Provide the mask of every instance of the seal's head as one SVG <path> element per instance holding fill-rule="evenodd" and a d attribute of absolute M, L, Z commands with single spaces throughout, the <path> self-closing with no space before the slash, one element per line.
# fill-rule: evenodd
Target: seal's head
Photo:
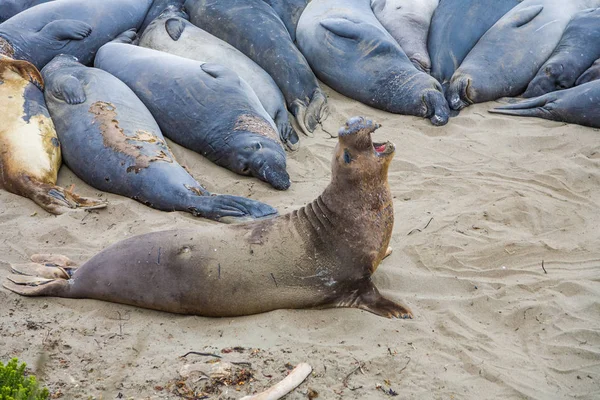
<path fill-rule="evenodd" d="M 572 68 L 565 69 L 563 64 L 559 62 L 553 62 L 547 64 L 530 83 L 523 96 L 527 98 L 540 96 L 550 92 L 566 89 L 572 87 L 577 78 Z"/>
<path fill-rule="evenodd" d="M 363 117 L 351 117 L 339 131 L 338 143 L 334 155 L 332 169 L 333 180 L 348 182 L 356 185 L 362 182 L 369 184 L 380 184 L 387 181 L 388 168 L 395 152 L 395 145 L 390 142 L 372 142 L 371 134 L 381 126 Z"/>

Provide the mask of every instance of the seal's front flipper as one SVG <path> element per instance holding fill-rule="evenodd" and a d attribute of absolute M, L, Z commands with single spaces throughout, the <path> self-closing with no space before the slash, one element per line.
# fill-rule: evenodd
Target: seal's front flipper
<path fill-rule="evenodd" d="M 47 266 L 37 263 L 26 263 L 24 264 L 11 264 L 11 268 L 14 273 L 26 276 L 32 277 L 40 277 L 48 279 L 69 279 L 70 275 L 66 270 L 60 267 L 51 266 Z"/>
<path fill-rule="evenodd" d="M 187 209 L 194 215 L 226 223 L 243 222 L 255 219 L 277 215 L 277 210 L 266 204 L 246 198 L 242 197 L 227 195 L 214 195 L 210 196 L 198 196 L 193 199 L 193 205 Z"/>
<path fill-rule="evenodd" d="M 27 61 L 23 60 L 15 60 L 9 57 L 0 54 L 0 75 L 6 68 L 16 73 L 25 79 L 29 81 L 39 88 L 40 90 L 44 91 L 44 82 L 42 77 L 38 69 L 32 64 Z"/>
<path fill-rule="evenodd" d="M 55 97 L 64 101 L 68 104 L 73 105 L 84 103 L 86 100 L 86 95 L 81 82 L 76 77 L 68 75 L 64 75 L 56 80 L 50 89 Z"/>
<path fill-rule="evenodd" d="M 40 184 L 34 186 L 34 191 L 30 197 L 35 202 L 50 213 L 59 215 L 75 209 L 98 209 L 107 207 L 107 202 L 100 200 L 82 197 L 72 192 L 72 186 L 69 190 L 56 186 L 39 183 Z"/>
<path fill-rule="evenodd" d="M 551 93 L 536 98 L 520 101 L 511 101 L 511 104 L 504 105 L 487 111 L 492 113 L 515 116 L 534 117 L 538 117 L 553 120 L 560 120 L 560 118 L 552 112 L 552 104 L 555 99 L 555 94 Z"/>
<path fill-rule="evenodd" d="M 291 151 L 295 151 L 299 149 L 299 138 L 297 133 L 292 126 L 289 120 L 287 110 L 283 109 L 278 111 L 276 115 L 273 118 L 277 128 L 281 142 Z"/>
<path fill-rule="evenodd" d="M 534 5 L 532 6 L 526 7 L 519 11 L 511 18 L 510 23 L 517 27 L 521 27 L 531 22 L 543 11 L 544 7 L 541 5 Z"/>
<path fill-rule="evenodd" d="M 39 33 L 56 39 L 57 40 L 81 40 L 89 36 L 92 31 L 92 27 L 88 24 L 79 20 L 67 19 L 61 19 L 59 20 L 55 20 L 45 25 Z"/>
<path fill-rule="evenodd" d="M 4 288 L 21 295 L 28 296 L 49 296 L 68 297 L 69 285 L 68 280 L 62 279 L 50 279 L 20 275 L 9 275 L 3 285 Z"/>
<path fill-rule="evenodd" d="M 134 42 L 137 38 L 137 29 L 133 28 L 122 33 L 110 42 L 112 43 L 133 44 Z"/>
<path fill-rule="evenodd" d="M 360 28 L 360 24 L 357 23 L 344 18 L 324 18 L 320 23 L 321 26 L 327 30 L 340 37 L 352 40 L 359 40 L 363 35 L 363 34 Z"/>
<path fill-rule="evenodd" d="M 387 299 L 380 294 L 376 287 L 371 284 L 368 287 L 361 291 L 356 300 L 352 304 L 351 306 L 368 311 L 377 315 L 390 318 L 412 319 L 414 314 L 407 308 L 390 300 Z"/>
<path fill-rule="evenodd" d="M 165 24 L 165 28 L 170 37 L 175 41 L 178 41 L 183 33 L 186 27 L 187 21 L 181 18 L 169 18 Z"/>

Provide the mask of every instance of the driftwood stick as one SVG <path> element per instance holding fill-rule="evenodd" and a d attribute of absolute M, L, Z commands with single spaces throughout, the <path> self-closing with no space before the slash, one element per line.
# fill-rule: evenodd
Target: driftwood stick
<path fill-rule="evenodd" d="M 305 363 L 299 363 L 289 374 L 289 375 L 275 385 L 263 392 L 255 395 L 243 397 L 241 400 L 278 400 L 290 392 L 302 383 L 308 376 L 312 370 L 311 366 Z"/>

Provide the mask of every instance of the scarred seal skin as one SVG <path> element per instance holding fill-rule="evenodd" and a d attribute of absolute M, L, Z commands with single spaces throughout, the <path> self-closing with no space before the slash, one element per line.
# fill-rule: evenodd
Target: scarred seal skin
<path fill-rule="evenodd" d="M 200 61 L 220 64 L 232 70 L 248 83 L 275 124 L 282 142 L 291 150 L 296 150 L 299 146 L 299 139 L 297 134 L 290 123 L 284 97 L 279 88 L 268 73 L 252 60 L 231 45 L 190 23 L 187 15 L 177 7 L 170 6 L 147 27 L 140 39 L 139 44 L 141 46 Z"/>
<path fill-rule="evenodd" d="M 600 0 L 526 0 L 514 8 L 496 23 L 477 43 L 454 74 L 446 94 L 450 107 L 454 110 L 459 110 L 472 104 L 495 100 L 499 98 L 516 96 L 523 93 L 544 62 L 548 59 L 558 44 L 568 23 L 578 11 L 600 5 Z"/>
<path fill-rule="evenodd" d="M 241 197 L 233 196 L 213 196 L 178 164 L 167 145 L 157 124 L 145 106 L 126 85 L 105 71 L 83 66 L 73 56 L 61 55 L 49 63 L 42 72 L 47 84 L 45 97 L 63 147 L 64 161 L 73 172 L 90 185 L 101 190 L 130 197 L 156 209 L 167 211 L 186 211 L 198 216 L 225 222 L 243 221 L 275 214 L 275 210 L 268 205 Z"/>
<path fill-rule="evenodd" d="M 146 234 L 119 242 L 99 253 L 73 272 L 67 258 L 35 256 L 31 260 L 39 264 L 14 265 L 13 270 L 21 275 L 10 275 L 4 285 L 8 289 L 26 296 L 51 296 L 98 299 L 176 313 L 218 317 L 241 316 L 285 308 L 310 308 L 351 307 L 363 309 L 384 317 L 412 318 L 409 309 L 382 296 L 372 282 L 371 277 L 386 254 L 393 227 L 393 202 L 387 180 L 388 168 L 394 154 L 394 146 L 391 142 L 373 143 L 370 135 L 379 125 L 360 116 L 349 120 L 341 130 L 333 157 L 331 182 L 320 196 L 311 203 L 291 213 L 267 220 L 234 225 L 221 225 L 191 230 L 175 230 Z M 46 267 L 40 263 L 49 261 L 59 266 Z"/>
<path fill-rule="evenodd" d="M 600 128 L 600 94 L 600 80 L 596 80 L 569 89 L 551 92 L 539 97 L 523 100 L 509 99 L 510 104 L 498 107 L 488 112 L 509 115 L 529 117 L 534 117 L 563 122 L 572 123 L 595 128 Z"/>
<path fill-rule="evenodd" d="M 90 209 L 106 207 L 106 202 L 95 199 L 81 197 L 69 190 L 56 186 L 57 176 L 62 162 L 60 145 L 53 122 L 48 112 L 42 91 L 44 86 L 43 80 L 38 70 L 28 62 L 0 55 L 0 113 L 2 120 L 0 127 L 0 187 L 10 192 L 29 198 L 50 213 L 59 214 L 78 208 Z"/>
<path fill-rule="evenodd" d="M 428 118 L 436 126 L 448 123 L 449 109 L 443 94 L 441 85 L 429 75 L 417 70 L 401 48 L 380 23 L 372 12 L 369 0 L 344 0 L 342 5 L 341 0 L 323 0 L 309 3 L 298 22 L 297 37 L 298 45 L 321 80 L 340 93 L 366 104 L 389 112 L 412 115 Z"/>
<path fill-rule="evenodd" d="M 588 9 L 577 13 L 569 23 L 558 45 L 550 57 L 544 64 L 529 85 L 523 96 L 527 98 L 539 96 L 554 91 L 573 87 L 578 79 L 600 56 L 600 8 L 596 9 Z"/>
<path fill-rule="evenodd" d="M 440 82 L 445 89 L 454 73 L 470 51 L 478 41 L 497 21 L 518 4 L 522 0 L 442 0 L 432 16 L 428 38 L 428 50 L 431 61 L 431 75 Z"/>
<path fill-rule="evenodd" d="M 439 0 L 371 0 L 371 7 L 376 17 L 391 35 L 398 43 L 416 68 L 423 72 L 429 73 L 431 69 L 431 63 L 427 48 L 427 39 L 432 16 L 439 3 Z"/>
<path fill-rule="evenodd" d="M 40 70 L 58 54 L 68 54 L 76 57 L 84 64 L 90 64 L 99 48 L 125 31 L 138 28 L 144 18 L 152 0 L 104 0 L 100 1 L 84 0 L 62 0 L 41 4 L 20 13 L 0 25 L 0 36 L 8 46 L 2 53 L 16 59 L 29 61 Z"/>
<path fill-rule="evenodd" d="M 289 189 L 290 181 L 286 168 L 286 155 L 272 121 L 249 85 L 232 71 L 220 65 L 199 62 L 158 51 L 120 43 L 109 43 L 101 48 L 95 60 L 95 65 L 117 77 L 131 88 L 147 107 L 158 123 L 164 135 L 181 145 L 201 154 L 217 164 L 243 175 L 251 175 L 269 183 L 278 190 Z"/>
<path fill-rule="evenodd" d="M 302 54 L 295 45 L 284 24 L 272 8 L 262 0 L 187 0 L 184 6 L 190 17 L 190 21 L 195 25 L 232 45 L 254 61 L 270 74 L 281 90 L 286 100 L 288 108 L 295 117 L 305 135 L 312 136 L 317 125 L 329 115 L 326 97 L 320 88 L 316 77 Z"/>
<path fill-rule="evenodd" d="M 0 0 L 0 23 L 1 23 L 16 15 L 25 10 L 34 6 L 54 0 Z"/>

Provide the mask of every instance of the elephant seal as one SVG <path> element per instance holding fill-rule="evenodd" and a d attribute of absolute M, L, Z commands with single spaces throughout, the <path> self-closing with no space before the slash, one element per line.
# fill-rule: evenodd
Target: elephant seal
<path fill-rule="evenodd" d="M 477 43 L 454 74 L 452 78 L 446 95 L 451 108 L 458 111 L 471 104 L 494 100 L 503 97 L 517 96 L 523 93 L 542 65 L 557 46 L 568 23 L 578 11 L 600 4 L 600 0 L 526 0 L 514 8 L 496 23 Z"/>
<path fill-rule="evenodd" d="M 25 10 L 34 6 L 54 0 L 0 0 L 0 23 L 1 23 L 7 20 Z"/>
<path fill-rule="evenodd" d="M 293 41 L 296 41 L 296 29 L 299 19 L 309 0 L 262 0 L 266 3 L 270 5 L 285 25 Z"/>
<path fill-rule="evenodd" d="M 418 70 L 429 73 L 431 69 L 431 63 L 427 48 L 427 39 L 432 16 L 439 3 L 439 0 L 371 0 L 371 7 L 376 17 L 391 35 L 395 39 Z"/>
<path fill-rule="evenodd" d="M 13 58 L 29 61 L 40 70 L 58 54 L 67 54 L 75 56 L 85 65 L 91 63 L 97 50 L 104 44 L 128 30 L 138 28 L 146 14 L 152 0 L 106 0 L 100 1 L 63 0 L 45 3 L 26 10 L 0 25 L 0 53 Z"/>
<path fill-rule="evenodd" d="M 523 96 L 527 98 L 540 96 L 553 91 L 570 88 L 574 86 L 579 76 L 587 70 L 600 56 L 600 8 L 584 10 L 576 14 L 569 23 L 558 45 L 550 57 L 544 64 L 529 85 Z"/>
<path fill-rule="evenodd" d="M 454 73 L 471 50 L 479 40 L 497 21 L 518 4 L 522 0 L 442 0 L 432 16 L 428 38 L 428 50 L 431 61 L 431 75 L 441 83 L 445 89 Z"/>
<path fill-rule="evenodd" d="M 302 54 L 294 44 L 284 24 L 271 7 L 262 0 L 186 0 L 185 7 L 192 23 L 235 47 L 258 64 L 270 75 L 280 88 L 286 100 L 289 109 L 296 118 L 300 127 L 306 135 L 311 136 L 318 123 L 326 119 L 329 113 L 326 99 L 313 72 Z"/>
<path fill-rule="evenodd" d="M 589 68 L 580 76 L 576 82 L 576 85 L 580 85 L 600 79 L 600 59 L 599 59 L 595 61 L 593 65 Z"/>
<path fill-rule="evenodd" d="M 32 261 L 55 263 L 59 266 L 47 267 L 41 264 L 14 265 L 13 270 L 22 275 L 9 275 L 4 287 L 21 295 L 91 298 L 176 313 L 216 317 L 242 316 L 286 308 L 349 307 L 360 308 L 385 317 L 412 318 L 408 308 L 382 297 L 370 278 L 385 255 L 393 231 L 393 201 L 387 180 L 388 168 L 394 154 L 394 145 L 390 143 L 372 143 L 371 133 L 379 126 L 361 117 L 354 117 L 341 129 L 333 159 L 331 183 L 315 201 L 295 211 L 272 219 L 233 225 L 217 225 L 188 230 L 174 230 L 151 233 L 130 238 L 110 246 L 76 269 L 63 257 L 33 256 Z"/>
<path fill-rule="evenodd" d="M 521 100 L 511 100 L 511 104 L 505 105 L 488 111 L 492 113 L 529 117 L 537 117 L 557 121 L 577 124 L 596 128 L 600 128 L 600 109 L 597 104 L 600 104 L 600 80 L 595 80 L 569 89 L 551 92 L 536 98 Z"/>
<path fill-rule="evenodd" d="M 340 6 L 340 0 L 322 0 L 309 3 L 300 19 L 297 30 L 297 41 L 298 45 L 321 80 L 340 93 L 369 105 L 389 112 L 419 116 L 427 118 L 435 125 L 445 125 L 449 117 L 449 110 L 440 85 L 435 79 L 415 68 L 402 49 L 379 22 L 371 9 L 370 0 L 344 0 L 344 7 Z"/>
<path fill-rule="evenodd" d="M 248 57 L 229 44 L 190 23 L 187 19 L 187 14 L 175 7 L 170 6 L 147 27 L 140 39 L 139 44 L 141 46 L 200 61 L 220 64 L 236 72 L 241 78 L 247 82 L 256 94 L 264 108 L 275 123 L 281 140 L 289 149 L 296 150 L 299 146 L 299 139 L 297 134 L 290 123 L 284 97 L 279 88 L 268 73 Z"/>
<path fill-rule="evenodd" d="M 203 63 L 154 50 L 121 43 L 108 43 L 99 50 L 95 60 L 95 66 L 112 74 L 129 86 L 148 108 L 158 123 L 164 135 L 181 145 L 206 157 L 215 163 L 243 175 L 250 175 L 269 183 L 278 190 L 289 189 L 290 181 L 286 168 L 286 155 L 272 121 L 247 83 L 232 71 L 220 65 Z"/>
<path fill-rule="evenodd" d="M 157 18 L 162 14 L 165 9 L 170 8 L 182 10 L 185 0 L 153 0 L 152 4 L 150 8 L 147 13 L 145 18 L 141 25 L 140 29 L 138 31 L 140 36 L 144 33 L 147 27 Z"/>
<path fill-rule="evenodd" d="M 48 112 L 42 91 L 44 86 L 42 77 L 37 69 L 27 61 L 16 60 L 0 55 L 0 113 L 2 120 L 0 127 L 0 187 L 10 192 L 30 199 L 52 214 L 60 214 L 78 208 L 90 209 L 106 207 L 107 202 L 81 197 L 69 190 L 56 186 L 57 176 L 62 162 L 60 145 L 53 122 Z"/>
<path fill-rule="evenodd" d="M 110 74 L 99 69 L 83 66 L 73 56 L 59 55 L 41 71 L 48 87 L 45 92 L 47 105 L 55 124 L 62 147 L 65 162 L 74 173 L 91 186 L 101 190 L 129 197 L 154 208 L 165 211 L 186 211 L 198 216 L 226 222 L 258 218 L 275 214 L 275 210 L 269 206 L 246 198 L 234 196 L 213 196 L 188 173 L 175 159 L 167 145 L 157 124 L 145 106 L 126 85 Z"/>

